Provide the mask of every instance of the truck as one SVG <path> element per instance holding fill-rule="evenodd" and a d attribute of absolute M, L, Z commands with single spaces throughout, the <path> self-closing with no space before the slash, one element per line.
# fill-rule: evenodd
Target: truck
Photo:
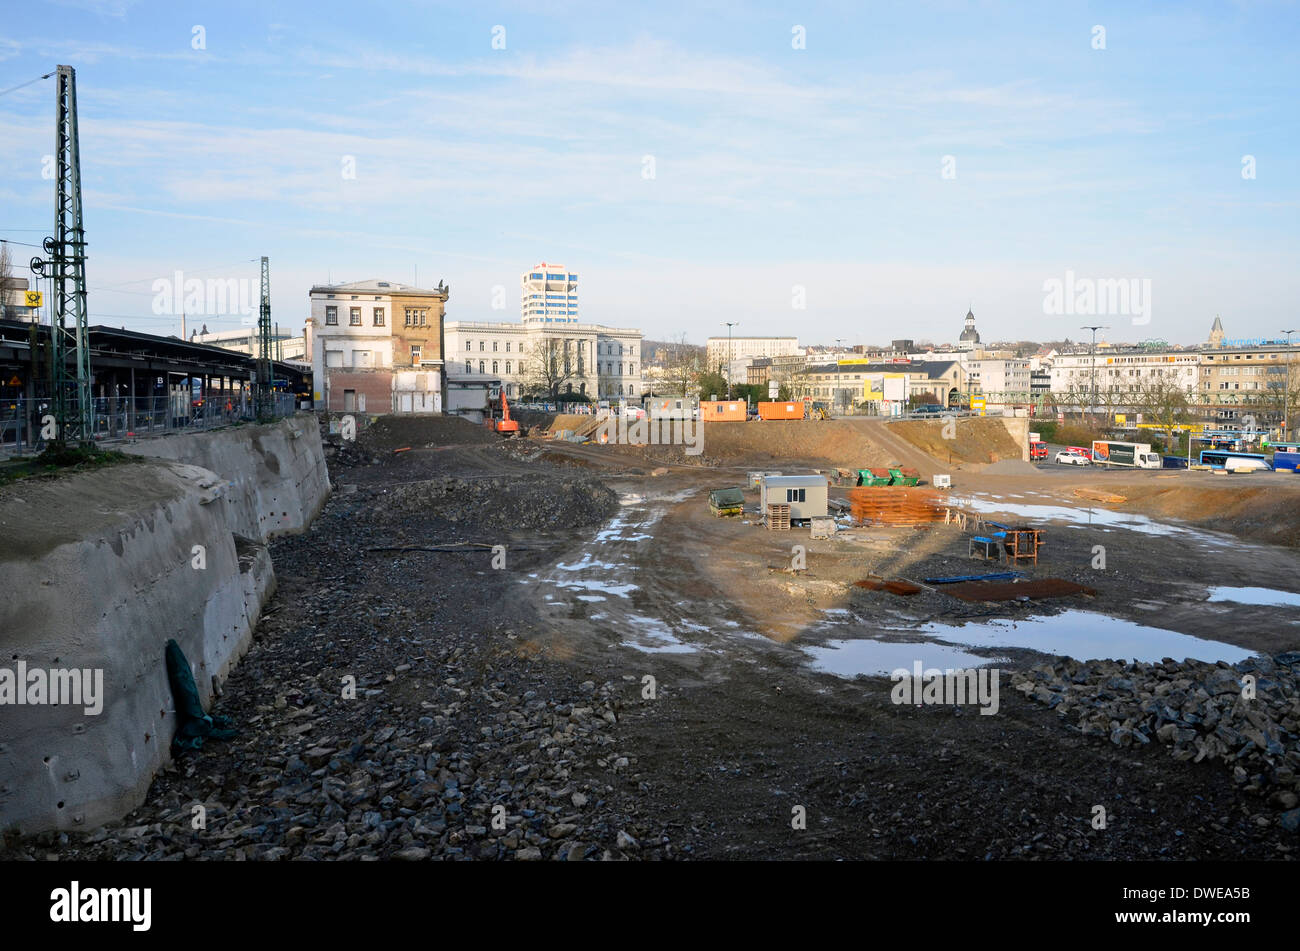
<path fill-rule="evenodd" d="M 1158 469 L 1163 466 L 1160 455 L 1152 451 L 1150 444 L 1104 440 L 1092 442 L 1092 459 L 1095 464 L 1107 466 L 1118 466 L 1149 469 Z"/>
<path fill-rule="evenodd" d="M 1031 439 L 1029 443 L 1029 454 L 1031 460 L 1047 459 L 1049 454 L 1049 449 L 1047 444 L 1038 440 Z M 1037 434 L 1030 434 L 1032 436 Z"/>

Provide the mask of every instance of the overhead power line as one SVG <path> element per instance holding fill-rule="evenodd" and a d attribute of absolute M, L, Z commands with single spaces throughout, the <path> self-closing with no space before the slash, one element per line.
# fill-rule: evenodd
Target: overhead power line
<path fill-rule="evenodd" d="M 5 90 L 0 91 L 0 96 L 10 93 L 55 75 L 55 70 L 31 80 Z"/>

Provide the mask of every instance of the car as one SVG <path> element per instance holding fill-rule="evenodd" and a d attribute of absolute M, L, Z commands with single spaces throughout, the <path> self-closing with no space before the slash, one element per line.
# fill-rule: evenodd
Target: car
<path fill-rule="evenodd" d="M 1091 465 L 1092 461 L 1089 457 L 1081 453 L 1070 451 L 1059 451 L 1053 460 L 1058 464 L 1081 465 Z"/>

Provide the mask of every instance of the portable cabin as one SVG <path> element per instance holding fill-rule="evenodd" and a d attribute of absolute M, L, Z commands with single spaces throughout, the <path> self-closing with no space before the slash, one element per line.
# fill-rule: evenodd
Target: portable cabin
<path fill-rule="evenodd" d="M 699 406 L 699 420 L 704 421 L 738 421 L 743 422 L 747 420 L 747 403 L 743 400 L 717 401 L 707 401 L 701 400 Z"/>
<path fill-rule="evenodd" d="M 764 477 L 760 485 L 760 511 L 766 513 L 770 504 L 790 504 L 790 516 L 791 521 L 802 521 L 828 514 L 829 483 L 824 475 L 784 475 Z"/>
<path fill-rule="evenodd" d="M 801 401 L 790 401 L 788 402 L 758 402 L 757 409 L 759 418 L 763 420 L 802 420 L 805 415 L 805 404 Z"/>

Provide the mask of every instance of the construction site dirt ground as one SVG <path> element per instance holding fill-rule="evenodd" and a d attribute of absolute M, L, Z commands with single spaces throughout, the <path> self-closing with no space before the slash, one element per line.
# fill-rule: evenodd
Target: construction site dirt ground
<path fill-rule="evenodd" d="M 613 848 L 614 829 L 632 822 L 662 848 L 653 857 L 800 859 L 1295 859 L 1300 839 L 1279 826 L 1277 805 L 1237 789 L 1222 764 L 1177 762 L 1162 747 L 1122 748 L 1080 732 L 1002 683 L 996 716 L 969 707 L 895 705 L 887 670 L 991 662 L 1006 672 L 1056 653 L 1146 659 L 1300 649 L 1300 610 L 1222 600 L 1223 589 L 1300 590 L 1300 477 L 1045 470 L 1008 475 L 986 472 L 978 438 L 966 437 L 959 469 L 924 452 L 882 423 L 829 423 L 801 437 L 802 458 L 771 458 L 781 423 L 750 424 L 704 452 L 725 466 L 681 459 L 681 447 L 584 445 L 543 438 L 503 439 L 456 420 L 407 420 L 366 430 L 331 463 L 336 493 L 312 532 L 273 544 L 279 586 L 258 639 L 273 646 L 262 660 L 256 649 L 232 676 L 218 712 L 233 712 L 296 688 L 313 645 L 334 646 L 330 669 L 369 664 L 374 678 L 392 667 L 393 642 L 408 636 L 459 647 L 481 660 L 461 664 L 455 684 L 471 694 L 508 683 L 521 694 L 562 700 L 584 682 L 613 682 L 620 696 L 614 743 L 628 768 L 600 771 L 602 831 L 615 855 L 652 855 Z M 999 570 L 966 557 L 969 534 L 952 525 L 859 528 L 814 540 L 807 531 L 769 532 L 756 521 L 757 491 L 748 489 L 743 518 L 714 519 L 706 506 L 709 489 L 744 484 L 746 469 L 807 471 L 810 465 L 881 465 L 897 461 L 933 473 L 952 471 L 954 506 L 1046 530 L 1038 566 L 1020 566 L 1030 578 L 1066 578 L 1098 593 L 1037 602 L 968 603 L 923 579 Z M 229 784 L 262 740 L 252 733 L 235 754 L 214 750 L 205 769 Z M 853 584 L 872 575 L 918 582 L 921 592 L 906 597 Z M 477 554 L 396 551 L 438 545 L 482 545 Z M 400 491 L 427 483 L 438 487 L 430 508 Z M 324 583 L 346 611 L 321 610 Z M 489 566 L 492 545 L 506 545 L 505 567 Z M 792 829 L 793 808 L 806 809 L 807 829 Z M 1105 830 L 1091 825 L 1098 804 L 1109 812 Z M 598 769 L 594 762 L 575 763 L 573 779 Z M 806 550 L 803 570 L 791 570 L 797 544 Z M 1128 499 L 1104 505 L 1079 493 Z M 548 507 L 543 520 L 526 516 L 532 505 Z M 763 443 L 746 456 L 745 432 Z"/>

